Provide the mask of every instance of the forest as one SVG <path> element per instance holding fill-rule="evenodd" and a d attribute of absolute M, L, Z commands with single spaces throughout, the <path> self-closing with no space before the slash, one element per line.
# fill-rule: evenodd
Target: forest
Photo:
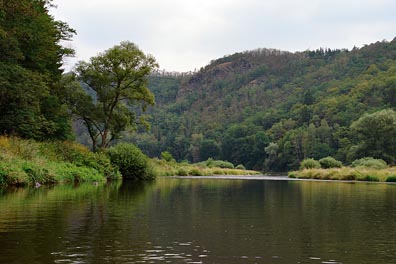
<path fill-rule="evenodd" d="M 391 116 L 396 105 L 396 38 L 391 41 L 381 41 L 358 48 L 337 50 L 326 49 L 298 52 L 291 52 L 269 49 L 260 49 L 232 54 L 213 61 L 205 67 L 194 73 L 174 74 L 164 72 L 151 75 L 149 85 L 156 97 L 156 106 L 149 108 L 151 129 L 148 133 L 142 130 L 132 135 L 125 135 L 124 140 L 134 142 L 146 153 L 151 156 L 158 156 L 163 151 L 168 151 L 179 161 L 186 160 L 192 162 L 202 161 L 210 158 L 226 160 L 236 164 L 244 164 L 247 168 L 265 171 L 280 172 L 298 168 L 300 162 L 306 158 L 320 159 L 329 156 L 348 164 L 359 158 L 366 157 L 380 158 L 391 164 L 395 164 L 396 151 L 394 146 L 395 126 Z M 378 115 L 387 118 L 382 129 L 374 122 L 365 123 L 360 130 L 356 122 L 367 114 L 372 114 L 382 110 L 387 110 L 386 114 Z"/>
<path fill-rule="evenodd" d="M 132 42 L 125 41 L 99 54 L 88 62 L 79 62 L 72 73 L 64 73 L 61 67 L 64 57 L 73 55 L 74 51 L 64 46 L 76 33 L 68 24 L 54 19 L 48 12 L 53 1 L 10 0 L 1 2 L 0 25 L 0 134 L 39 141 L 76 140 L 95 151 L 110 147 L 119 142 L 130 142 L 139 147 L 147 156 L 160 158 L 163 153 L 180 162 L 195 163 L 214 160 L 220 160 L 251 169 L 269 172 L 282 172 L 297 169 L 302 159 L 311 158 L 318 160 L 330 156 L 346 164 L 363 157 L 381 158 L 391 165 L 396 165 L 396 119 L 394 109 L 396 105 L 396 38 L 391 41 L 381 41 L 353 49 L 323 49 L 292 52 L 264 48 L 236 53 L 214 60 L 198 71 L 183 73 L 160 71 L 154 57 L 146 55 Z"/>

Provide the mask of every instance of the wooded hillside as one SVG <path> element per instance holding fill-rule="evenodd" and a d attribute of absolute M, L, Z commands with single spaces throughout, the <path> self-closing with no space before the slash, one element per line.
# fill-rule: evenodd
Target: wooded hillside
<path fill-rule="evenodd" d="M 272 171 L 283 171 L 296 168 L 302 159 L 310 157 L 318 159 L 328 156 L 332 156 L 346 163 L 362 156 L 371 154 L 358 152 L 360 143 L 355 131 L 350 128 L 351 124 L 364 114 L 396 107 L 396 37 L 392 42 L 383 41 L 350 50 L 334 50 L 324 49 L 293 53 L 279 50 L 261 49 L 238 53 L 215 60 L 198 72 L 191 74 L 156 74 L 151 77 L 150 86 L 156 97 L 156 106 L 151 109 L 151 131 L 147 133 L 142 132 L 127 139 L 134 142 L 151 156 L 159 156 L 162 151 L 167 150 L 178 160 L 186 159 L 195 162 L 212 158 L 226 160 L 251 168 Z M 387 158 L 389 163 L 395 162 Z"/>

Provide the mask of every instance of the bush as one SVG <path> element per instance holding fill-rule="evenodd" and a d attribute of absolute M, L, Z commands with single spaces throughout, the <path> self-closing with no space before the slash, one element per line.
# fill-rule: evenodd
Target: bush
<path fill-rule="evenodd" d="M 371 157 L 364 157 L 366 158 L 359 159 L 352 162 L 352 167 L 363 167 L 377 169 L 384 169 L 388 167 L 386 162 L 384 160 L 380 159 L 375 159 Z"/>
<path fill-rule="evenodd" d="M 396 182 L 396 175 L 391 175 L 386 178 L 386 182 Z"/>
<path fill-rule="evenodd" d="M 176 173 L 177 176 L 188 176 L 188 172 L 187 170 L 183 168 L 179 168 Z"/>
<path fill-rule="evenodd" d="M 245 166 L 241 164 L 238 165 L 234 168 L 242 170 L 246 170 Z"/>
<path fill-rule="evenodd" d="M 214 160 L 211 158 L 207 159 L 209 160 L 199 163 L 200 164 L 206 166 L 210 168 L 215 168 L 213 167 L 222 168 L 234 169 L 234 165 L 230 162 L 221 160 Z"/>
<path fill-rule="evenodd" d="M 319 160 L 319 162 L 322 168 L 326 169 L 331 168 L 341 168 L 342 166 L 342 162 L 337 160 L 332 157 L 328 156 L 330 157 L 326 157 Z"/>
<path fill-rule="evenodd" d="M 153 179 L 154 175 L 149 165 L 149 160 L 147 156 L 143 154 L 141 150 L 132 144 L 126 143 L 121 143 L 107 150 L 107 153 L 110 158 L 111 163 L 119 168 L 119 169 L 124 179 L 144 180 Z"/>
<path fill-rule="evenodd" d="M 313 159 L 309 158 L 311 159 L 305 159 L 301 162 L 300 167 L 301 171 L 303 169 L 308 169 L 321 168 L 321 164 L 317 161 Z"/>
<path fill-rule="evenodd" d="M 161 153 L 161 159 L 162 159 L 169 162 L 174 161 L 175 161 L 171 153 L 167 151 L 165 151 Z"/>
<path fill-rule="evenodd" d="M 92 168 L 104 175 L 108 179 L 117 179 L 121 178 L 120 174 L 117 168 L 112 165 L 108 156 L 104 153 L 98 152 L 99 153 L 94 153 L 84 146 L 76 143 L 68 142 L 53 142 L 51 143 L 43 143 L 41 146 L 41 151 L 43 155 L 51 160 L 71 163 L 79 167 L 87 167 Z"/>
<path fill-rule="evenodd" d="M 193 168 L 189 171 L 189 175 L 192 176 L 204 176 L 204 175 L 201 170 L 200 170 L 197 168 Z"/>
<path fill-rule="evenodd" d="M 363 177 L 359 178 L 356 179 L 359 181 L 368 181 L 375 182 L 379 182 L 379 178 L 377 176 L 371 175 L 364 175 Z"/>

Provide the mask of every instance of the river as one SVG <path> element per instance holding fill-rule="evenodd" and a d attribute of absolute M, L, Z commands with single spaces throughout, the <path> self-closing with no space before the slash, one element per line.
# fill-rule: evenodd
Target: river
<path fill-rule="evenodd" d="M 360 183 L 271 180 L 160 178 L 150 183 L 120 182 L 96 186 L 91 184 L 46 186 L 38 188 L 16 188 L 0 189 L 0 263 L 228 263 L 346 263 L 355 264 L 376 263 L 387 264 L 396 263 L 396 185 L 371 183 Z"/>

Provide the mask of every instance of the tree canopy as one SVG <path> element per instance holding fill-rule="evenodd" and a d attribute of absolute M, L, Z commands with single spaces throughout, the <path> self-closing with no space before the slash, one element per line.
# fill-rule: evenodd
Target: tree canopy
<path fill-rule="evenodd" d="M 147 76 L 158 66 L 155 60 L 151 55 L 146 55 L 133 43 L 126 41 L 115 46 L 96 56 L 91 58 L 89 62 L 80 62 L 77 66 L 74 75 L 68 77 L 68 86 L 66 98 L 73 113 L 81 119 L 86 127 L 94 150 L 108 147 L 113 140 L 119 138 L 122 132 L 128 128 L 133 127 L 138 123 L 145 123 L 143 118 L 138 119 L 134 110 L 136 105 L 140 105 L 142 111 L 145 111 L 146 107 L 154 104 L 154 96 L 147 86 Z"/>
<path fill-rule="evenodd" d="M 73 54 L 73 50 L 63 47 L 61 41 L 69 40 L 76 32 L 65 23 L 57 20 L 47 13 L 52 1 L 10 0 L 0 1 L 0 128 L 0 133 L 7 134 L 15 134 L 25 138 L 44 139 L 64 139 L 71 136 L 71 126 L 68 114 L 58 95 L 62 88 L 59 84 L 62 74 L 62 60 L 64 56 L 69 56 Z"/>
<path fill-rule="evenodd" d="M 356 121 L 352 123 L 351 127 L 357 144 L 353 149 L 357 158 L 368 157 L 372 157 L 384 160 L 391 164 L 396 164 L 396 112 L 391 109 L 386 109 L 370 114 L 365 114 Z"/>

